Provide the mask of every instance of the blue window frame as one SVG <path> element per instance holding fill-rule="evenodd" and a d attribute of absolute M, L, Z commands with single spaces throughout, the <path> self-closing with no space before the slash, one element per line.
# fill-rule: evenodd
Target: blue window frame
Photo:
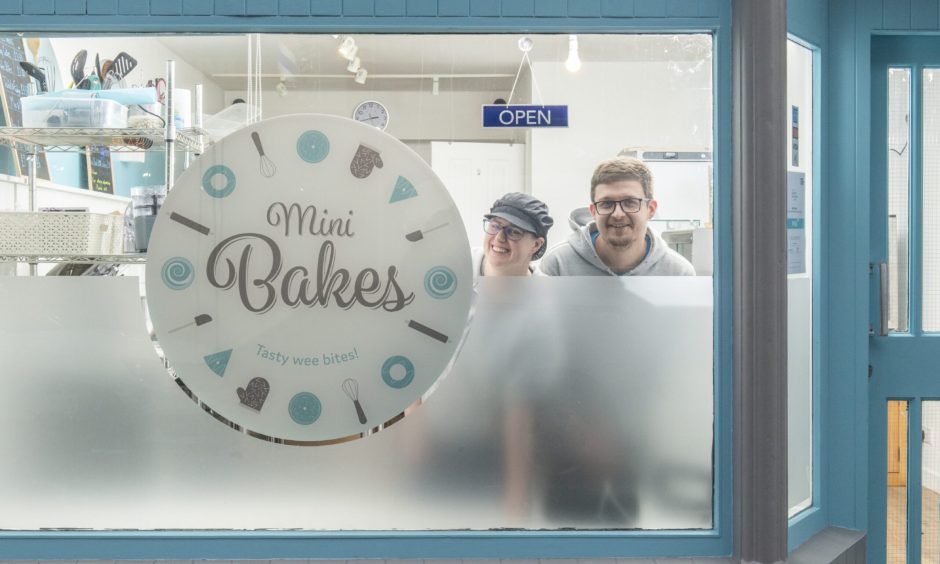
<path fill-rule="evenodd" d="M 731 173 L 731 2 L 726 0 L 660 0 L 562 2 L 542 0 L 279 0 L 186 0 L 174 2 L 128 2 L 113 0 L 49 1 L 0 6 L 6 16 L 0 24 L 0 33 L 166 33 L 303 32 L 464 33 L 471 32 L 592 33 L 691 32 L 713 33 L 715 54 L 714 73 L 715 252 L 714 381 L 714 529 L 709 531 L 607 531 L 369 532 L 201 532 L 57 531 L 0 533 L 0 556 L 10 559 L 81 558 L 118 559 L 343 558 L 397 557 L 402 558 L 469 557 L 530 558 L 534 557 L 693 556 L 723 556 L 732 554 L 732 428 Z"/>

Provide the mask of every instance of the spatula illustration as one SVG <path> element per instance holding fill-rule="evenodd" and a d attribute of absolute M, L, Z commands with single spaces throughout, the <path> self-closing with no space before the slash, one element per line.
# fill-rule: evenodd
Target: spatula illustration
<path fill-rule="evenodd" d="M 194 325 L 198 327 L 209 323 L 213 320 L 211 316 L 207 314 L 199 314 L 194 317 L 194 321 L 188 323 L 175 328 L 168 331 L 168 334 L 176 332 L 185 328 L 190 327 Z"/>
<path fill-rule="evenodd" d="M 416 242 L 424 238 L 424 235 L 433 231 L 441 228 L 447 226 L 450 222 L 446 222 L 427 229 L 422 230 L 420 229 L 404 235 L 407 240 L 412 242 Z"/>

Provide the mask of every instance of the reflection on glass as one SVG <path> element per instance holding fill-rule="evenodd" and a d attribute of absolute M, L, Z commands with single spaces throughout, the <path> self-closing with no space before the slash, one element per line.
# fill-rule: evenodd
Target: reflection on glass
<path fill-rule="evenodd" d="M 940 221 L 940 142 L 940 69 L 925 69 L 923 73 L 922 128 L 922 210 L 922 301 L 923 331 L 940 331 Z"/>
<path fill-rule="evenodd" d="M 887 529 L 886 560 L 888 564 L 904 564 L 907 560 L 906 552 L 907 546 L 907 470 L 908 448 L 907 444 L 908 428 L 908 401 L 889 400 L 887 406 Z"/>
<path fill-rule="evenodd" d="M 889 316 L 889 330 L 908 333 L 908 289 L 909 223 L 908 212 L 910 165 L 910 126 L 909 122 L 910 108 L 910 68 L 893 68 L 888 70 L 888 152 L 887 156 L 888 176 L 888 247 L 887 252 L 890 277 Z"/>

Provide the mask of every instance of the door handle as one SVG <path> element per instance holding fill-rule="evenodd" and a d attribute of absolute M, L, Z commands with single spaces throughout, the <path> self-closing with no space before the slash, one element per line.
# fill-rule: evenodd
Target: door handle
<path fill-rule="evenodd" d="M 878 263 L 879 271 L 879 291 L 880 313 L 880 319 L 879 336 L 887 336 L 889 332 L 889 300 L 890 282 L 887 262 L 883 261 Z"/>

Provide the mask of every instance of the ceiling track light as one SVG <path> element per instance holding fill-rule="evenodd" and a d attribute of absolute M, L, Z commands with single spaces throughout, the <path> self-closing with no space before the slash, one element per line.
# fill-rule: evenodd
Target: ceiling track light
<path fill-rule="evenodd" d="M 568 56 L 565 62 L 565 68 L 570 72 L 577 72 L 581 67 L 581 60 L 579 56 L 579 49 L 577 35 L 569 35 L 569 51 Z"/>
<path fill-rule="evenodd" d="M 359 70 L 361 63 L 360 57 L 354 57 L 349 63 L 345 69 L 350 72 L 355 73 Z"/>
<path fill-rule="evenodd" d="M 365 85 L 368 74 L 367 70 L 361 67 L 356 73 L 354 80 L 357 84 Z"/>
<path fill-rule="evenodd" d="M 358 47 L 353 37 L 347 36 L 341 43 L 337 50 L 340 55 L 347 60 L 352 61 L 356 56 L 358 49 Z"/>
<path fill-rule="evenodd" d="M 432 95 L 437 96 L 439 93 L 439 77 L 433 77 L 432 82 Z"/>

